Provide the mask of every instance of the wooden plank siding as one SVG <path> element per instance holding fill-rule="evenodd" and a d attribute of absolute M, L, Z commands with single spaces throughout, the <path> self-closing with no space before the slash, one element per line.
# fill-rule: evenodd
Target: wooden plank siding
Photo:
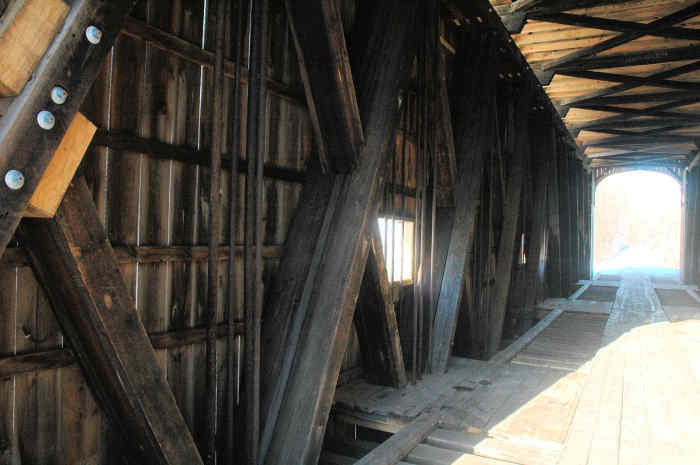
<path fill-rule="evenodd" d="M 145 326 L 152 333 L 186 330 L 203 326 L 203 299 L 206 293 L 206 266 L 208 175 L 205 167 L 143 153 L 92 144 L 79 171 L 85 175 L 101 219 L 120 258 L 121 268 Z M 182 55 L 153 46 L 131 34 L 121 34 L 80 110 L 103 130 L 129 134 L 208 153 L 210 111 L 207 94 L 212 85 L 210 69 Z M 0 380 L 4 412 L 21 411 L 22 415 L 2 415 L 2 458 L 26 463 L 118 463 L 120 458 L 110 456 L 109 428 L 77 365 L 26 373 Z M 11 249 L 3 258 L 0 288 L 3 340 L 2 356 L 40 352 L 69 344 L 56 322 L 25 258 L 8 264 L 8 257 L 24 255 Z M 197 406 L 204 402 L 204 338 L 196 337 L 185 344 L 157 348 L 157 358 L 180 409 L 198 444 L 202 441 L 204 413 Z M 302 173 L 311 145 L 311 131 L 305 107 L 273 92 L 268 99 L 268 149 L 265 165 Z M 299 181 L 265 179 L 264 252 L 265 281 L 274 272 L 289 223 L 302 190 Z M 198 50 L 202 40 L 204 1 L 186 0 L 175 4 L 158 0 L 140 1 L 131 19 L 193 44 Z M 298 69 L 283 10 L 279 5 L 271 11 L 271 34 L 278 45 L 271 55 L 271 78 L 291 86 L 299 85 Z M 231 176 L 226 169 L 222 175 L 223 203 L 221 245 L 228 243 L 228 185 Z M 239 303 L 233 312 L 242 319 L 242 255 L 236 253 Z M 222 248 L 220 287 L 226 290 L 228 251 Z M 216 315 L 221 324 L 229 308 L 222 303 Z M 347 369 L 358 368 L 359 358 L 349 357 Z M 226 98 L 231 100 L 231 75 L 226 80 Z M 219 353 L 225 353 L 225 339 L 218 339 Z M 243 196 L 239 194 L 238 212 L 244 211 Z M 242 217 L 237 242 L 243 244 Z M 21 308 L 14 303 L 18 297 L 28 303 Z M 245 175 L 239 175 L 241 190 L 245 184 Z M 218 389 L 223 397 L 223 375 Z M 222 371 L 226 360 L 221 358 L 218 365 Z M 223 408 L 219 414 L 219 422 L 223 422 Z"/>

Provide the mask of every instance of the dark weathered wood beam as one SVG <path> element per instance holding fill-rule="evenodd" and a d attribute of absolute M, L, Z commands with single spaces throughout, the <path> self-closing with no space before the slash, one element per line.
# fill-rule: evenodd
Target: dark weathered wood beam
<path fill-rule="evenodd" d="M 666 110 L 687 105 L 694 103 L 686 100 L 679 102 L 673 102 L 644 109 L 637 109 L 621 107 L 600 105 L 585 105 L 585 109 L 604 112 L 616 113 L 638 117 L 643 116 L 652 116 L 671 119 L 678 118 L 682 119 L 692 117 L 697 117 L 700 121 L 700 114 L 676 112 L 669 112 Z"/>
<path fill-rule="evenodd" d="M 591 165 L 590 168 L 611 167 L 634 167 L 639 168 L 648 167 L 673 168 L 684 167 L 687 162 L 685 163 L 677 161 L 632 161 L 626 162 L 622 161 L 620 162 L 614 162 L 607 164 L 596 163 Z"/>
<path fill-rule="evenodd" d="M 560 211 L 559 188 L 558 168 L 560 161 L 560 148 L 555 138 L 553 146 L 553 150 L 547 152 L 548 157 L 545 169 L 549 178 L 548 182 L 547 199 L 546 205 L 547 209 L 547 237 L 546 241 L 547 251 L 547 281 L 549 288 L 549 296 L 554 297 L 564 297 L 561 255 L 561 226 Z"/>
<path fill-rule="evenodd" d="M 621 151 L 597 153 L 587 155 L 586 158 L 591 160 L 596 159 L 610 159 L 626 157 L 634 157 L 638 156 L 655 157 L 684 156 L 688 154 L 684 152 L 682 153 L 675 150 L 669 150 L 669 152 L 664 152 L 660 151 L 652 152 L 642 150 L 638 151 Z"/>
<path fill-rule="evenodd" d="M 115 149 L 114 153 L 127 152 L 142 153 L 153 159 L 174 160 L 189 164 L 204 166 L 208 166 L 208 150 L 199 150 L 186 146 L 178 146 L 153 139 L 149 139 L 130 134 L 118 132 L 110 132 L 100 128 L 94 136 L 92 143 L 97 146 L 104 146 Z M 305 179 L 305 172 L 269 164 L 264 167 L 263 176 L 274 179 L 297 183 L 303 183 Z M 223 153 L 222 157 L 221 166 L 223 170 L 231 170 L 232 166 L 231 154 Z M 246 174 L 248 165 L 247 159 L 239 159 L 237 166 L 239 174 Z"/>
<path fill-rule="evenodd" d="M 571 0 L 551 1 L 553 0 L 539 2 L 537 1 L 520 0 L 513 3 L 497 6 L 496 10 L 500 16 L 504 24 L 511 33 L 517 33 L 521 31 L 526 21 L 530 15 L 534 15 L 551 14 L 573 9 L 586 8 L 591 8 L 602 5 L 606 5 L 618 3 L 622 3 L 634 0 L 621 0 L 617 2 L 613 0 Z"/>
<path fill-rule="evenodd" d="M 318 273 L 331 222 L 337 205 L 342 176 L 322 174 L 318 166 L 310 165 L 307 182 L 304 186 L 285 241 L 295 247 L 285 247 L 275 277 L 272 282 L 264 308 L 262 334 L 264 351 L 261 369 L 262 386 L 261 397 L 262 410 L 267 413 L 263 420 L 262 450 L 266 448 L 272 434 L 272 430 L 282 404 L 285 385 L 291 374 L 293 360 L 288 351 L 299 344 L 303 324 L 306 319 L 312 287 Z M 313 152 L 311 162 L 315 161 Z"/>
<path fill-rule="evenodd" d="M 583 124 L 575 125 L 571 125 L 572 130 L 576 128 L 594 131 L 600 129 L 602 130 L 620 128 L 646 128 L 657 129 L 665 127 L 669 125 L 675 126 L 679 128 L 692 128 L 700 125 L 700 118 L 696 117 L 680 118 L 674 118 L 671 122 L 662 118 L 649 118 L 639 119 L 633 116 L 626 116 L 622 119 L 617 117 L 613 120 L 608 121 L 608 119 L 591 121 Z"/>
<path fill-rule="evenodd" d="M 208 260 L 208 246 L 140 246 L 136 247 L 119 245 L 114 244 L 112 247 L 119 263 L 123 264 L 146 263 L 187 262 L 201 262 Z M 29 266 L 29 260 L 24 248 L 6 248 L 6 252 L 0 260 L 0 267 L 14 267 Z M 263 249 L 263 258 L 279 259 L 281 246 L 274 245 L 265 245 Z M 221 245 L 219 252 L 219 260 L 229 260 L 230 247 Z M 236 245 L 234 253 L 241 256 L 244 251 L 244 245 Z"/>
<path fill-rule="evenodd" d="M 647 114 L 640 114 L 633 111 L 623 113 L 605 118 L 567 125 L 570 131 L 575 132 L 592 127 L 605 127 L 615 123 L 615 127 L 647 127 L 648 120 L 639 120 L 640 117 L 651 116 L 657 117 L 657 123 L 665 124 L 682 125 L 693 123 L 686 127 L 693 127 L 697 125 L 700 120 L 700 115 L 688 113 L 661 111 L 656 111 L 652 109 L 643 110 Z M 626 122 L 630 125 L 625 126 Z"/>
<path fill-rule="evenodd" d="M 23 373 L 57 369 L 77 363 L 77 359 L 71 349 L 55 349 L 55 350 L 36 352 L 0 358 L 0 379 L 23 374 Z M 201 327 L 162 332 L 148 333 L 154 349 L 169 349 L 203 343 L 206 338 L 206 328 Z M 227 336 L 228 324 L 218 324 L 217 329 L 217 338 L 222 339 Z M 243 323 L 236 323 L 233 328 L 234 334 L 243 335 Z"/>
<path fill-rule="evenodd" d="M 545 169 L 550 152 L 554 150 L 554 134 L 550 124 L 540 118 L 530 120 L 530 128 L 532 133 L 531 146 L 533 173 L 533 205 L 539 205 L 539 208 L 534 208 L 532 212 L 526 239 L 525 291 L 524 296 L 523 309 L 518 326 L 522 332 L 530 328 L 533 317 L 532 313 L 537 300 L 543 279 L 544 264 L 542 258 L 545 245 L 545 235 L 547 219 L 546 203 L 548 184 L 551 179 L 549 172 Z"/>
<path fill-rule="evenodd" d="M 700 102 L 700 96 L 692 96 L 689 97 L 664 103 L 650 107 L 646 109 L 641 109 L 642 112 L 647 112 L 651 115 L 653 115 L 657 112 L 661 112 L 672 109 L 692 105 Z M 642 115 L 647 115 L 644 113 L 642 113 Z"/>
<path fill-rule="evenodd" d="M 592 129 L 588 128 L 587 131 L 614 135 L 625 136 L 650 136 L 656 134 L 661 134 L 680 129 L 684 129 L 682 125 L 672 125 L 670 126 L 663 126 L 658 128 L 642 131 L 631 131 L 614 129 L 606 128 L 596 128 Z"/>
<path fill-rule="evenodd" d="M 572 234 L 569 216 L 571 209 L 569 194 L 569 187 L 570 183 L 569 172 L 569 167 L 570 161 L 567 151 L 562 151 L 558 160 L 558 168 L 557 172 L 559 193 L 560 248 L 560 255 L 562 292 L 564 296 L 569 296 L 573 285 L 578 281 L 571 276 L 572 261 L 571 248 Z"/>
<path fill-rule="evenodd" d="M 0 172 L 3 178 L 9 170 L 17 170 L 23 174 L 24 186 L 13 191 L 3 181 L 0 185 L 0 257 L 15 231 L 35 190 L 63 137 L 100 70 L 105 57 L 112 45 L 127 15 L 134 5 L 135 0 L 124 0 L 109 2 L 87 0 L 74 4 L 65 21 L 64 26 L 57 35 L 22 92 L 13 102 L 0 120 Z M 62 105 L 56 104 L 51 100 L 51 89 L 59 83 L 69 92 L 69 99 Z M 55 119 L 55 126 L 49 130 L 42 129 L 37 123 L 37 115 L 44 110 L 51 112 Z M 92 44 L 86 39 L 85 30 L 90 25 L 99 25 L 103 35 L 99 44 Z"/>
<path fill-rule="evenodd" d="M 149 338 L 141 322 L 133 299 L 123 280 L 117 259 L 110 245 L 84 179 L 78 177 L 69 188 L 54 219 L 46 220 L 33 219 L 22 222 L 20 237 L 28 252 L 37 278 L 44 288 L 58 320 L 69 339 L 88 381 L 92 387 L 101 406 L 135 453 L 145 462 L 161 464 L 202 464 L 201 460 L 189 430 L 177 406 L 175 399 L 161 370 Z"/>
<path fill-rule="evenodd" d="M 650 76 L 644 77 L 641 82 L 633 79 L 615 86 L 613 86 L 595 91 L 580 97 L 576 97 L 558 102 L 560 106 L 565 107 L 575 103 L 589 101 L 597 98 L 622 92 L 644 85 L 648 85 L 652 80 L 664 82 L 669 78 L 700 70 L 700 60 L 695 62 L 678 67 L 665 71 L 656 73 Z M 592 75 L 591 79 L 596 79 L 607 74 L 600 75 Z M 607 73 L 612 81 L 613 76 L 620 76 L 613 73 Z M 686 92 L 696 92 L 692 88 Z M 621 82 L 614 79 L 612 82 Z"/>
<path fill-rule="evenodd" d="M 176 35 L 160 29 L 132 17 L 128 17 L 120 33 L 143 41 L 159 49 L 179 57 L 187 61 L 213 69 L 216 54 L 208 50 L 202 49 L 200 45 L 184 40 Z M 274 79 L 268 77 L 265 82 L 269 93 L 301 108 L 306 108 L 306 104 L 302 90 L 294 88 Z M 231 78 L 236 77 L 236 65 L 230 60 L 224 59 L 224 76 Z M 240 74 L 242 83 L 248 83 L 248 73 L 245 67 Z"/>
<path fill-rule="evenodd" d="M 507 23 L 493 8 L 489 0 L 446 0 L 446 4 L 455 18 L 462 21 L 469 22 L 473 21 L 478 22 L 477 17 L 481 18 L 484 23 L 493 29 L 494 36 L 501 39 L 504 51 L 512 57 L 514 65 L 522 69 L 522 80 L 529 84 L 541 106 L 545 107 L 550 114 L 557 128 L 567 145 L 578 152 L 578 148 L 571 134 L 567 129 L 556 108 L 542 86 L 542 81 L 528 63 L 519 48 L 512 39 Z M 513 16 L 521 15 L 520 11 Z"/>
<path fill-rule="evenodd" d="M 663 136 L 621 136 L 604 139 L 584 144 L 585 147 L 610 147 L 624 145 L 651 144 L 668 143 L 678 143 L 695 142 L 696 138 L 689 136 L 680 136 L 667 135 Z"/>
<path fill-rule="evenodd" d="M 204 443 L 203 459 L 207 465 L 216 465 L 217 452 L 216 445 L 218 408 L 217 399 L 217 388 L 218 388 L 216 316 L 220 300 L 219 271 L 219 247 L 222 210 L 221 189 L 221 162 L 224 140 L 224 118 L 217 117 L 224 114 L 224 72 L 223 68 L 224 52 L 224 43 L 226 31 L 226 0 L 219 0 L 216 4 L 215 43 L 215 62 L 213 70 L 213 88 L 211 103 L 214 117 L 211 126 L 211 143 L 209 161 L 209 191 L 208 234 L 207 287 L 206 308 L 204 315 L 207 330 L 205 347 L 206 361 L 206 397 Z"/>
<path fill-rule="evenodd" d="M 517 105 L 510 103 L 510 113 L 507 123 L 510 127 L 505 133 L 510 134 L 512 140 L 504 141 L 504 152 L 512 155 L 505 166 L 508 173 L 505 185 L 506 191 L 503 201 L 503 210 L 502 227 L 499 242 L 496 263 L 496 279 L 491 297 L 492 301 L 489 319 L 489 332 L 487 340 L 487 354 L 489 358 L 499 351 L 501 342 L 511 283 L 511 276 L 514 263 L 516 237 L 520 215 L 521 196 L 526 175 L 525 171 L 530 157 L 530 145 L 528 119 L 524 116 L 529 114 L 531 103 L 530 97 L 526 91 L 518 95 Z"/>
<path fill-rule="evenodd" d="M 359 294 L 354 319 L 362 355 L 365 377 L 373 383 L 401 388 L 407 384 L 405 365 L 399 335 L 398 326 L 382 248 L 378 223 L 374 220 L 374 225 L 368 224 L 369 244 L 369 255 Z"/>
<path fill-rule="evenodd" d="M 543 2 L 533 3 L 524 8 L 519 8 L 528 14 L 537 15 L 548 14 L 575 9 L 588 8 L 593 8 L 598 6 L 611 5 L 615 5 L 623 3 L 627 3 L 639 0 L 546 0 Z M 498 11 L 504 16 L 512 12 L 516 12 L 519 10 L 511 11 L 511 7 L 505 6 Z"/>
<path fill-rule="evenodd" d="M 244 381 L 244 462 L 249 465 L 260 465 L 259 449 L 261 434 L 261 384 L 263 289 L 263 266 L 261 252 L 264 232 L 263 227 L 263 172 L 266 153 L 268 97 L 265 82 L 268 71 L 268 26 L 269 4 L 268 0 L 250 1 L 249 18 L 249 39 L 248 58 L 249 80 L 247 95 L 246 140 L 246 157 L 249 161 L 247 169 L 245 189 L 244 235 L 246 247 L 244 261 L 244 315 L 245 322 L 243 375 Z"/>
<path fill-rule="evenodd" d="M 700 58 L 700 45 L 689 46 L 654 50 L 610 55 L 580 59 L 565 65 L 558 66 L 554 71 L 558 73 L 566 71 L 581 71 L 595 69 L 625 67 L 654 64 L 674 62 L 679 61 L 692 60 Z"/>
<path fill-rule="evenodd" d="M 386 441 L 367 454 L 360 460 L 355 462 L 355 465 L 395 465 L 420 443 L 438 426 L 440 418 L 439 413 L 430 411 L 422 414 L 391 437 Z"/>
<path fill-rule="evenodd" d="M 589 79 L 600 81 L 619 82 L 628 85 L 626 89 L 620 88 L 618 89 L 627 90 L 634 87 L 645 86 L 652 86 L 683 90 L 691 92 L 696 92 L 700 91 L 700 84 L 694 82 L 674 81 L 674 80 L 651 77 L 642 77 L 611 73 L 591 71 L 564 71 L 558 74 L 572 77 Z M 615 89 L 615 93 L 622 91 L 613 87 L 610 89 Z M 700 65 L 695 65 L 692 67 L 700 69 Z M 574 103 L 580 102 L 573 102 L 568 106 L 574 106 Z"/>
<path fill-rule="evenodd" d="M 606 105 L 613 105 L 635 103 L 647 103 L 658 102 L 675 101 L 695 96 L 695 92 L 681 91 L 676 92 L 672 91 L 665 92 L 661 92 L 613 96 L 608 96 L 594 97 L 586 100 L 587 103 Z"/>
<path fill-rule="evenodd" d="M 468 257 L 471 252 L 474 237 L 476 216 L 479 208 L 482 176 L 485 154 L 493 140 L 493 129 L 495 116 L 495 97 L 490 53 L 494 47 L 486 38 L 477 36 L 466 41 L 457 57 L 457 74 L 452 100 L 455 106 L 453 121 L 456 137 L 455 146 L 457 155 L 458 171 L 457 183 L 454 190 L 456 203 L 453 226 L 449 241 L 448 251 L 433 326 L 433 342 L 431 350 L 431 366 L 434 374 L 446 371 L 464 291 Z"/>
<path fill-rule="evenodd" d="M 356 169 L 349 174 L 331 179 L 329 189 L 336 198 L 334 212 L 326 216 L 327 206 L 311 216 L 321 216 L 326 238 L 309 247 L 310 256 L 319 258 L 313 265 L 302 257 L 315 276 L 312 280 L 304 275 L 300 296 L 306 300 L 300 303 L 303 309 L 284 307 L 268 310 L 274 320 L 287 320 L 284 333 L 275 332 L 272 324 L 265 331 L 265 342 L 271 338 L 283 339 L 288 344 L 271 356 L 281 357 L 282 363 L 264 354 L 269 366 L 278 365 L 277 373 L 266 370 L 266 376 L 270 376 L 267 390 L 272 392 L 269 411 L 278 411 L 267 416 L 261 447 L 261 464 L 278 465 L 293 463 L 315 463 L 318 459 L 340 369 L 349 338 L 354 311 L 368 254 L 367 225 L 376 215 L 376 194 L 381 186 L 380 172 L 385 160 L 383 155 L 389 150 L 397 122 L 399 86 L 409 33 L 413 25 L 417 1 L 386 0 L 368 6 L 372 12 L 363 19 L 366 35 L 353 42 L 358 54 L 352 61 L 360 113 L 365 131 L 365 141 Z M 280 309 L 294 312 L 292 317 L 278 315 Z M 308 241 L 309 237 L 300 237 L 296 246 Z M 312 192 L 317 190 L 312 183 L 304 189 Z M 279 275 L 278 279 L 284 281 L 292 276 Z M 303 217 L 294 221 L 306 222 Z M 320 184 L 329 183 L 321 178 Z"/>
<path fill-rule="evenodd" d="M 529 18 L 534 20 L 581 27 L 626 33 L 640 33 L 644 35 L 648 35 L 683 40 L 700 40 L 700 31 L 696 29 L 691 29 L 679 27 L 671 27 L 664 29 L 656 29 L 649 27 L 651 25 L 628 21 L 615 20 L 597 17 L 564 13 L 549 13 L 551 14 L 534 15 L 530 15 Z"/>
<path fill-rule="evenodd" d="M 340 173 L 351 172 L 357 161 L 357 157 L 364 140 L 363 130 L 356 98 L 354 85 L 341 17 L 335 2 L 331 0 L 315 0 L 300 2 L 286 0 L 285 4 L 295 44 L 301 77 L 305 88 L 310 117 L 315 131 L 318 153 L 322 169 Z"/>
<path fill-rule="evenodd" d="M 75 362 L 75 358 L 71 350 L 65 349 L 55 349 L 53 350 L 37 352 L 0 358 L 0 380 L 30 372 L 41 371 L 49 369 L 55 369 L 71 365 Z"/>
<path fill-rule="evenodd" d="M 591 162 L 591 166 L 607 166 L 620 164 L 639 163 L 658 162 L 675 161 L 673 162 L 682 161 L 687 161 L 687 158 L 669 157 L 665 157 L 636 157 L 608 159 L 596 159 Z"/>
<path fill-rule="evenodd" d="M 454 138 L 447 81 L 447 65 L 445 57 L 441 56 L 439 67 L 439 78 L 438 82 L 439 88 L 439 103 L 441 127 L 443 132 L 442 137 L 445 143 L 446 148 L 451 185 L 456 182 L 457 174 L 457 169 L 456 154 L 454 142 Z"/>
<path fill-rule="evenodd" d="M 551 60 L 544 64 L 541 68 L 544 70 L 555 70 L 561 67 L 579 60 L 619 46 L 637 39 L 643 36 L 657 31 L 666 29 L 675 24 L 696 16 L 700 13 L 700 4 L 695 4 L 681 10 L 652 22 L 643 26 L 645 32 L 626 32 L 589 47 L 573 52 L 562 57 Z"/>

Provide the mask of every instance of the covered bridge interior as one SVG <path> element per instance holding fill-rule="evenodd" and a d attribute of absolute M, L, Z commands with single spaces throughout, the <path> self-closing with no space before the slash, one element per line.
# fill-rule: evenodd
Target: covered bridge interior
<path fill-rule="evenodd" d="M 526 465 L 689 464 L 699 462 L 700 312 L 700 169 L 700 1 L 689 0 L 0 0 L 0 465 L 57 464 L 326 464 Z M 681 269 L 666 274 L 629 269 L 595 274 L 592 261 L 594 193 L 600 179 L 631 169 L 663 172 L 682 184 Z"/>

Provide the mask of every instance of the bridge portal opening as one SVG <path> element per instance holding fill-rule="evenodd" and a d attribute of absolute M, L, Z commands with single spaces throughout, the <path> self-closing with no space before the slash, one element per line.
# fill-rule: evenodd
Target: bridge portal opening
<path fill-rule="evenodd" d="M 682 201 L 681 184 L 671 176 L 657 172 L 639 171 L 631 171 L 612 175 L 601 180 L 597 185 L 595 191 L 594 226 L 594 272 L 601 272 L 634 268 L 676 270 L 680 270 Z"/>

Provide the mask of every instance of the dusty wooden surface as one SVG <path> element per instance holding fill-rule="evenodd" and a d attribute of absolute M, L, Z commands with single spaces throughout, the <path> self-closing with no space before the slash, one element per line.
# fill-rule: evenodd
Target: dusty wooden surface
<path fill-rule="evenodd" d="M 440 426 L 402 460 L 413 464 L 515 464 L 519 465 L 668 464 L 694 464 L 700 455 L 700 447 L 694 438 L 700 428 L 700 405 L 695 400 L 700 373 L 696 361 L 700 355 L 700 322 L 694 314 L 684 321 L 668 322 L 664 315 L 679 311 L 661 306 L 648 275 L 624 274 L 609 319 L 606 313 L 573 311 L 565 312 L 542 332 L 521 354 L 537 346 L 537 339 L 544 336 L 556 339 L 557 333 L 570 338 L 572 329 L 578 330 L 579 343 L 571 347 L 587 348 L 590 358 L 569 371 L 510 363 L 491 366 L 462 359 L 452 359 L 453 368 L 441 377 L 444 388 L 438 401 L 432 404 L 441 406 Z M 383 400 L 384 414 L 416 412 L 414 393 L 407 393 L 394 399 L 387 390 L 374 393 L 375 413 L 380 413 L 379 398 Z M 339 388 L 337 400 L 348 405 L 347 392 Z M 597 353 L 592 348 L 602 338 L 603 343 Z M 438 381 L 426 379 L 425 390 L 430 390 L 430 384 Z M 449 377 L 463 374 L 459 382 Z"/>

